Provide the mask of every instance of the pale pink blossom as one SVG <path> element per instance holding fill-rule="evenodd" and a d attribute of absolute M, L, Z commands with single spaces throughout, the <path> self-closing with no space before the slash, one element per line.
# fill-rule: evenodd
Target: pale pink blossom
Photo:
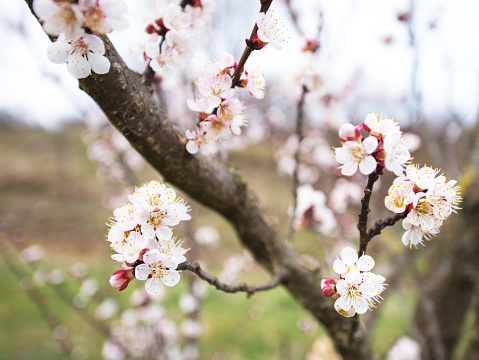
<path fill-rule="evenodd" d="M 216 115 L 212 114 L 212 115 L 208 116 L 206 120 L 201 123 L 202 127 L 206 134 L 205 136 L 212 141 L 225 140 L 230 138 L 232 133 L 229 122 L 225 121 L 221 119 Z"/>
<path fill-rule="evenodd" d="M 216 152 L 216 148 L 213 142 L 211 142 L 211 139 L 206 137 L 203 132 L 203 130 L 194 131 L 186 130 L 185 135 L 188 140 L 186 146 L 186 150 L 191 154 L 195 154 L 199 151 L 204 155 L 208 155 Z"/>
<path fill-rule="evenodd" d="M 364 175 L 368 175 L 375 171 L 377 166 L 377 161 L 371 154 L 376 151 L 378 145 L 378 141 L 374 136 L 370 136 L 361 143 L 354 141 L 348 141 L 343 144 L 343 147 L 335 149 L 335 158 L 340 164 L 344 165 L 340 167 L 342 175 L 350 176 L 354 175 L 359 167 L 359 169 Z"/>
<path fill-rule="evenodd" d="M 83 33 L 79 38 L 68 40 L 60 38 L 55 42 L 50 45 L 47 51 L 47 56 L 49 60 L 56 64 L 67 64 L 67 69 L 75 78 L 84 78 L 89 76 L 92 70 L 98 74 L 104 74 L 108 73 L 110 66 L 109 60 L 104 56 L 105 52 L 105 48 L 101 39 L 97 36 Z"/>
<path fill-rule="evenodd" d="M 83 15 L 77 4 L 66 2 L 59 2 L 52 0 L 35 0 L 33 3 L 33 8 L 37 16 L 42 20 L 42 24 L 44 31 L 51 35 L 59 35 L 63 32 L 66 39 L 70 39 L 75 38 L 81 35 L 83 31 L 81 28 L 83 20 Z"/>
<path fill-rule="evenodd" d="M 84 20 L 83 25 L 94 33 L 105 34 L 109 33 L 114 30 L 125 30 L 129 25 L 128 21 L 124 18 L 128 10 L 126 3 L 122 0 L 79 0 L 78 3 L 84 14 Z"/>
<path fill-rule="evenodd" d="M 349 247 L 347 247 L 340 251 L 341 259 L 336 258 L 333 264 L 333 271 L 340 275 L 343 277 L 351 271 L 361 272 L 364 271 L 370 271 L 375 265 L 375 261 L 371 256 L 367 255 L 363 255 L 360 257 L 358 257 L 357 251 Z"/>
<path fill-rule="evenodd" d="M 200 94 L 208 99 L 208 104 L 215 107 L 219 106 L 223 98 L 224 99 L 228 99 L 233 97 L 235 92 L 233 88 L 231 88 L 232 83 L 232 79 L 230 75 L 216 75 L 207 73 L 200 77 L 196 82 Z"/>
<path fill-rule="evenodd" d="M 274 11 L 270 9 L 265 13 L 262 12 L 258 15 L 256 23 L 258 27 L 257 36 L 263 43 L 270 44 L 273 48 L 277 50 L 281 50 L 286 43 L 289 42 L 285 39 L 286 33 L 285 35 L 286 30 L 285 29 L 284 24 L 280 19 L 274 18 Z"/>
<path fill-rule="evenodd" d="M 375 136 L 379 139 L 394 132 L 400 132 L 399 127 L 396 122 L 392 119 L 387 117 L 383 119 L 379 117 L 377 112 L 373 113 L 369 113 L 366 118 L 362 126 L 369 132 L 371 136 Z"/>

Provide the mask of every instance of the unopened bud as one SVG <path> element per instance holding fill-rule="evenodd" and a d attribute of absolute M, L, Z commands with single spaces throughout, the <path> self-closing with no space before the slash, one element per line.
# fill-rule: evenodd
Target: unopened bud
<path fill-rule="evenodd" d="M 328 278 L 325 278 L 321 280 L 321 285 L 322 291 L 325 297 L 331 297 L 337 294 L 336 290 L 336 286 L 337 280 L 332 279 Z"/>
<path fill-rule="evenodd" d="M 134 271 L 133 267 L 125 270 L 118 270 L 112 273 L 112 275 L 109 281 L 110 285 L 114 288 L 116 288 L 120 291 L 124 290 L 128 285 L 129 282 L 133 279 L 134 279 Z"/>
<path fill-rule="evenodd" d="M 360 128 L 353 125 L 349 123 L 344 123 L 339 130 L 339 136 L 342 141 L 360 141 L 361 137 L 360 130 Z"/>

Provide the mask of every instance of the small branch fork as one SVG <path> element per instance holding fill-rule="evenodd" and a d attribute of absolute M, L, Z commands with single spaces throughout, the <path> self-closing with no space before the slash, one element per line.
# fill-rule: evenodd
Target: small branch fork
<path fill-rule="evenodd" d="M 246 292 L 247 294 L 247 298 L 250 298 L 254 293 L 271 289 L 277 287 L 281 282 L 284 276 L 283 272 L 280 272 L 274 276 L 274 278 L 268 283 L 263 285 L 249 286 L 244 283 L 236 285 L 231 285 L 223 283 L 217 278 L 207 273 L 200 267 L 198 263 L 191 263 L 186 261 L 180 264 L 179 264 L 176 270 L 187 270 L 195 273 L 198 277 L 212 285 L 217 289 L 223 291 L 227 293 Z"/>
<path fill-rule="evenodd" d="M 361 209 L 357 226 L 360 233 L 360 248 L 357 254 L 360 256 L 365 253 L 368 244 L 374 236 L 376 236 L 380 234 L 382 230 L 388 226 L 392 226 L 400 220 L 405 218 L 408 214 L 407 210 L 401 213 L 398 213 L 383 220 L 381 219 L 376 222 L 373 227 L 367 230 L 367 225 L 368 215 L 370 211 L 369 205 L 374 184 L 382 173 L 383 167 L 378 167 L 375 172 L 369 175 L 368 182 L 364 192 L 364 196 L 361 200 Z"/>

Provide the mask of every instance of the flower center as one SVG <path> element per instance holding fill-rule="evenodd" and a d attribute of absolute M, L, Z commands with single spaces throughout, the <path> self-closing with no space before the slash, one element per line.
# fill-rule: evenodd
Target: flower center
<path fill-rule="evenodd" d="M 81 37 L 79 38 L 74 40 L 71 44 L 73 51 L 73 52 L 78 53 L 82 56 L 90 52 L 90 49 L 88 45 L 83 39 L 83 37 Z"/>
<path fill-rule="evenodd" d="M 150 218 L 148 221 L 149 224 L 155 228 L 156 228 L 162 224 L 162 220 L 166 217 L 167 213 L 166 211 L 162 210 L 157 210 L 159 211 L 154 211 L 150 213 Z"/>
<path fill-rule="evenodd" d="M 151 270 L 151 274 L 153 278 L 157 278 L 167 274 L 169 270 L 170 269 L 165 266 L 164 266 L 162 262 L 160 261 L 150 265 Z"/>

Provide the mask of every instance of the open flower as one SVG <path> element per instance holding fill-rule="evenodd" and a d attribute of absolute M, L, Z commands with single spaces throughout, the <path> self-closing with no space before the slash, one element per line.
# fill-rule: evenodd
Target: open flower
<path fill-rule="evenodd" d="M 208 99 L 208 105 L 211 106 L 216 107 L 220 104 L 222 99 L 228 99 L 233 97 L 235 90 L 231 87 L 232 83 L 232 79 L 230 75 L 216 75 L 208 73 L 202 76 L 197 80 L 196 84 L 201 95 Z"/>
<path fill-rule="evenodd" d="M 264 43 L 262 47 L 270 43 L 272 47 L 277 50 L 281 50 L 287 41 L 284 37 L 285 37 L 285 30 L 284 23 L 280 20 L 273 17 L 275 11 L 269 10 L 265 13 L 262 12 L 258 15 L 256 23 L 258 27 L 257 33 L 257 37 L 260 41 Z"/>
<path fill-rule="evenodd" d="M 349 247 L 345 247 L 340 253 L 341 259 L 337 258 L 333 264 L 333 271 L 343 277 L 351 271 L 357 271 L 355 272 L 364 271 L 369 271 L 374 267 L 375 263 L 374 259 L 368 255 L 363 255 L 358 258 L 357 252 L 353 249 Z"/>
<path fill-rule="evenodd" d="M 55 42 L 50 45 L 47 51 L 47 56 L 49 60 L 56 64 L 67 64 L 67 68 L 70 74 L 77 78 L 84 78 L 89 76 L 92 70 L 98 74 L 104 74 L 108 73 L 110 66 L 109 60 L 103 56 L 105 53 L 105 48 L 101 39 L 94 35 L 83 33 L 81 36 L 72 40 L 65 40 L 60 38 Z"/>
<path fill-rule="evenodd" d="M 340 296 L 336 301 L 338 307 L 346 313 L 352 308 L 359 314 L 363 314 L 370 308 L 370 299 L 378 295 L 378 286 L 374 283 L 370 281 L 364 281 L 363 277 L 358 271 L 350 271 L 345 275 L 344 279 L 339 280 L 336 285 L 336 290 Z"/>
<path fill-rule="evenodd" d="M 180 275 L 176 270 L 178 263 L 175 258 L 166 256 L 168 255 L 162 253 L 158 250 L 152 250 L 145 253 L 143 257 L 144 263 L 139 265 L 135 268 L 135 277 L 140 280 L 146 280 L 145 289 L 149 294 L 155 295 L 159 294 L 164 284 L 165 285 L 171 287 L 177 284 L 180 279 Z"/>
<path fill-rule="evenodd" d="M 391 211 L 395 213 L 401 213 L 405 211 L 407 206 L 413 202 L 414 194 L 413 187 L 413 183 L 408 181 L 404 181 L 397 184 L 393 184 L 388 191 L 388 195 L 385 199 L 385 206 Z"/>
<path fill-rule="evenodd" d="M 43 21 L 42 26 L 43 24 L 44 31 L 51 35 L 59 35 L 63 32 L 68 40 L 81 35 L 82 31 L 81 27 L 83 20 L 83 15 L 77 4 L 75 4 L 68 2 L 59 2 L 52 0 L 35 0 L 33 3 L 33 8 L 38 17 Z"/>
<path fill-rule="evenodd" d="M 348 141 L 343 144 L 343 147 L 335 149 L 335 157 L 338 162 L 344 165 L 340 167 L 342 175 L 350 176 L 354 175 L 359 167 L 359 169 L 364 175 L 368 175 L 375 171 L 377 166 L 377 161 L 371 154 L 377 149 L 378 141 L 374 136 L 370 136 L 361 143 L 354 141 Z"/>

